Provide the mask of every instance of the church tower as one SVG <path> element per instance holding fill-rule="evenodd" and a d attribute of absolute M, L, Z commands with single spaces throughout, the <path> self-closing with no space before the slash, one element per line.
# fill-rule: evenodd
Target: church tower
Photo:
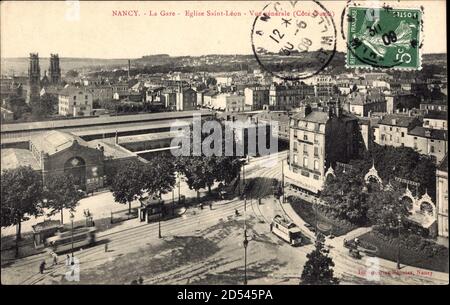
<path fill-rule="evenodd" d="M 29 63 L 28 76 L 28 82 L 27 99 L 26 101 L 28 104 L 32 103 L 37 102 L 39 101 L 40 87 L 40 73 L 39 58 L 38 53 L 30 53 Z"/>
<path fill-rule="evenodd" d="M 59 63 L 59 58 L 58 54 L 51 54 L 50 61 L 49 73 L 50 75 L 50 83 L 54 85 L 56 85 L 60 83 L 61 79 L 61 71 Z"/>

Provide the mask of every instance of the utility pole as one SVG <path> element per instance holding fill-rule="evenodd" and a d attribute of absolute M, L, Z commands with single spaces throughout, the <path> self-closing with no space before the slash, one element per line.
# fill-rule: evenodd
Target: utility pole
<path fill-rule="evenodd" d="M 401 266 L 400 265 L 400 239 L 401 223 L 401 217 L 402 216 L 398 215 L 398 239 L 397 256 L 397 269 L 399 270 Z"/>
<path fill-rule="evenodd" d="M 179 172 L 177 172 L 178 180 L 178 204 L 180 204 L 180 192 L 181 178 Z"/>
<path fill-rule="evenodd" d="M 243 243 L 244 249 L 244 285 L 247 285 L 247 250 L 248 242 L 246 224 L 246 198 L 244 195 L 244 239 Z"/>
<path fill-rule="evenodd" d="M 74 226 L 73 228 L 74 219 L 74 215 L 72 212 L 70 216 L 71 222 L 71 255 L 73 259 L 74 255 L 74 245 L 73 234 Z"/>
<path fill-rule="evenodd" d="M 284 203 L 286 202 L 285 197 L 285 190 L 284 175 L 284 162 L 283 158 L 281 163 L 282 171 L 282 194 L 283 198 L 282 202 Z"/>

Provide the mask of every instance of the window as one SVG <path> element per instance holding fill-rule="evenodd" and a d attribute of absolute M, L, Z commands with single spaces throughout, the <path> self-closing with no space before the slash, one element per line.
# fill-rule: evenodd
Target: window
<path fill-rule="evenodd" d="M 76 100 L 76 96 L 73 96 L 73 99 Z"/>
<path fill-rule="evenodd" d="M 303 159 L 303 166 L 306 167 L 308 166 L 308 159 L 309 158 L 305 157 Z"/>
<path fill-rule="evenodd" d="M 295 153 L 293 156 L 293 158 L 294 164 L 298 164 L 298 157 Z"/>
<path fill-rule="evenodd" d="M 318 160 L 314 160 L 314 170 L 319 170 L 319 161 Z"/>
<path fill-rule="evenodd" d="M 88 95 L 85 95 L 85 99 L 88 99 Z"/>
<path fill-rule="evenodd" d="M 303 144 L 303 153 L 306 155 L 308 155 L 308 146 L 305 144 Z"/>
<path fill-rule="evenodd" d="M 308 135 L 305 134 L 303 137 L 303 140 L 308 141 Z"/>
<path fill-rule="evenodd" d="M 318 147 L 314 147 L 314 156 L 318 156 L 319 154 L 319 148 Z"/>
<path fill-rule="evenodd" d="M 430 153 L 434 153 L 435 151 L 434 146 L 430 146 Z"/>
<path fill-rule="evenodd" d="M 401 132 L 401 137 L 404 137 L 404 132 Z"/>
<path fill-rule="evenodd" d="M 296 142 L 294 142 L 293 150 L 296 151 L 297 151 L 298 147 L 298 143 Z"/>
<path fill-rule="evenodd" d="M 389 135 L 389 138 L 391 142 L 392 140 L 392 135 Z"/>

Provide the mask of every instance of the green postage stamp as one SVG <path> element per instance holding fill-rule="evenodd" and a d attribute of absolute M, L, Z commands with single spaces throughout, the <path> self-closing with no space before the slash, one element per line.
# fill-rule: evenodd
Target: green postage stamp
<path fill-rule="evenodd" d="M 347 36 L 347 47 L 346 66 L 352 68 L 391 68 L 405 70 L 421 70 L 421 57 L 422 11 L 419 9 L 399 9 L 388 7 L 377 8 L 356 6 L 348 8 L 347 19 L 348 23 Z"/>

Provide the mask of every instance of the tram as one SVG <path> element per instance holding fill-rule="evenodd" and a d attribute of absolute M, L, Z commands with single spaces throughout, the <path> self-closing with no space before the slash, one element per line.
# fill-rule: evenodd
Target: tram
<path fill-rule="evenodd" d="M 77 228 L 72 231 L 58 232 L 55 236 L 45 239 L 45 245 L 54 252 L 57 253 L 65 252 L 70 250 L 88 246 L 95 244 L 96 240 L 96 227 L 84 227 L 82 228 Z"/>
<path fill-rule="evenodd" d="M 302 239 L 301 230 L 293 223 L 287 220 L 280 215 L 276 215 L 273 219 L 271 226 L 270 224 L 272 233 L 276 235 L 282 239 L 287 242 L 292 246 L 298 246 L 302 244 Z"/>

